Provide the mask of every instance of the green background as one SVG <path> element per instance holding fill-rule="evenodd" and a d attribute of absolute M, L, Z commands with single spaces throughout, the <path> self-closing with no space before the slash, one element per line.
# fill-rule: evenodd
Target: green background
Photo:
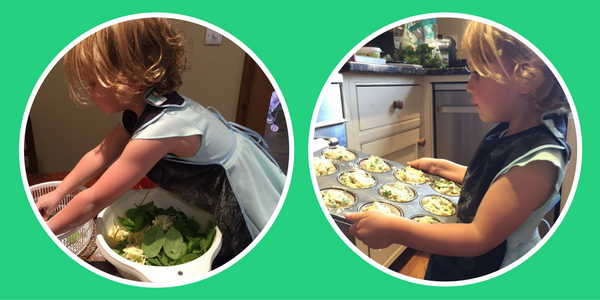
<path fill-rule="evenodd" d="M 427 298 L 442 299 L 471 298 L 600 298 L 598 287 L 598 215 L 592 207 L 598 207 L 595 177 L 597 163 L 591 150 L 597 147 L 596 125 L 597 115 L 597 65 L 598 38 L 594 36 L 598 9 L 571 1 L 555 5 L 549 2 L 542 5 L 521 1 L 415 1 L 395 2 L 351 1 L 336 2 L 322 1 L 284 2 L 216 1 L 204 2 L 146 1 L 142 3 L 114 2 L 33 3 L 22 1 L 15 4 L 2 4 L 2 86 L 4 115 L 0 121 L 4 128 L 5 139 L 0 151 L 3 158 L 2 187 L 4 198 L 0 222 L 3 233 L 1 248 L 0 298 L 125 298 L 129 299 L 200 298 Z M 277 82 L 289 109 L 293 129 L 295 158 L 291 185 L 281 212 L 264 238 L 250 253 L 231 267 L 212 277 L 196 283 L 174 288 L 140 288 L 115 282 L 90 272 L 68 256 L 50 239 L 37 220 L 27 199 L 20 172 L 18 144 L 23 114 L 31 93 L 43 71 L 59 52 L 73 40 L 90 29 L 114 18 L 144 12 L 167 12 L 195 17 L 220 27 L 241 41 L 261 59 Z M 454 12 L 476 15 L 502 24 L 522 35 L 543 52 L 561 74 L 575 102 L 581 126 L 583 161 L 577 193 L 563 221 L 554 234 L 540 250 L 525 262 L 507 273 L 481 283 L 458 287 L 432 287 L 412 283 L 387 275 L 364 261 L 343 243 L 326 219 L 315 195 L 309 172 L 308 139 L 314 105 L 327 79 L 347 52 L 372 33 L 398 20 L 420 14 L 435 12 Z"/>

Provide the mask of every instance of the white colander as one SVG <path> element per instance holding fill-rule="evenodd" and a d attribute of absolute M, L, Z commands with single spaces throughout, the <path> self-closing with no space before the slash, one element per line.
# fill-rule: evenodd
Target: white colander
<path fill-rule="evenodd" d="M 70 230 L 57 236 L 58 239 L 70 250 L 76 255 L 79 255 L 87 245 L 91 237 L 93 230 L 93 220 L 89 220 L 89 221 L 73 230 Z M 30 187 L 30 191 L 35 202 L 37 202 L 38 198 L 55 190 L 62 181 L 53 181 L 39 184 Z M 67 195 L 60 201 L 59 206 L 49 214 L 53 214 L 61 210 L 80 192 L 86 189 L 86 188 L 82 186 L 77 190 Z"/>
<path fill-rule="evenodd" d="M 221 248 L 222 236 L 220 230 L 216 227 L 216 233 L 212 244 L 208 251 L 198 258 L 188 263 L 174 266 L 149 266 L 136 263 L 126 259 L 115 253 L 108 245 L 105 239 L 110 229 L 117 222 L 117 217 L 124 217 L 127 210 L 134 208 L 141 203 L 148 192 L 144 204 L 154 201 L 155 207 L 167 208 L 171 206 L 184 212 L 188 218 L 194 218 L 201 226 L 202 233 L 206 229 L 209 220 L 215 221 L 214 216 L 187 203 L 161 188 L 154 188 L 147 190 L 131 190 L 99 214 L 97 220 L 97 237 L 96 242 L 101 255 L 114 265 L 121 275 L 127 279 L 148 282 L 162 283 L 186 280 L 202 275 L 210 271 L 213 260 Z"/>

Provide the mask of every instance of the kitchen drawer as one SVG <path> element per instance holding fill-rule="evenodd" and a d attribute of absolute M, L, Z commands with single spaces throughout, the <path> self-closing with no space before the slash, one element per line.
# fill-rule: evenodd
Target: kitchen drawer
<path fill-rule="evenodd" d="M 349 240 L 362 252 L 378 263 L 386 267 L 389 267 L 407 247 L 402 245 L 393 244 L 386 248 L 382 249 L 374 249 L 370 248 L 360 240 L 349 234 L 349 230 L 350 226 L 347 224 L 335 221 L 340 229 Z"/>
<path fill-rule="evenodd" d="M 417 84 L 413 85 L 393 84 L 386 85 L 368 84 L 362 84 L 356 86 L 358 103 L 358 112 L 359 130 L 363 131 L 400 122 L 420 117 L 422 99 L 421 101 L 422 87 Z M 402 101 L 402 108 L 398 109 L 394 108 L 393 103 L 398 100 Z"/>
<path fill-rule="evenodd" d="M 350 226 L 349 224 L 336 221 L 335 223 L 336 223 L 347 239 L 353 243 L 358 249 L 366 255 L 368 256 L 369 254 L 369 247 L 361 241 L 353 236 L 349 233 Z"/>
<path fill-rule="evenodd" d="M 399 163 L 404 164 L 408 161 L 411 161 L 417 159 L 417 141 L 419 138 L 420 128 L 416 128 L 401 133 L 379 139 L 362 144 L 360 151 L 385 158 Z"/>
<path fill-rule="evenodd" d="M 407 247 L 402 245 L 393 244 L 388 247 L 381 249 L 377 249 L 369 248 L 369 253 L 370 258 L 387 268 L 401 255 Z"/>

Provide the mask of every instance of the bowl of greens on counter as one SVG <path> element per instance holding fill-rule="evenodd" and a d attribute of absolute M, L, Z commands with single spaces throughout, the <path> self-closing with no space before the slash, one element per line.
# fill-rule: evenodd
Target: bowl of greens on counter
<path fill-rule="evenodd" d="M 212 262 L 221 247 L 221 233 L 215 225 L 214 216 L 190 205 L 158 187 L 150 190 L 131 190 L 99 214 L 97 228 L 97 243 L 101 254 L 127 279 L 149 282 L 167 282 L 187 279 L 201 275 L 210 271 Z"/>

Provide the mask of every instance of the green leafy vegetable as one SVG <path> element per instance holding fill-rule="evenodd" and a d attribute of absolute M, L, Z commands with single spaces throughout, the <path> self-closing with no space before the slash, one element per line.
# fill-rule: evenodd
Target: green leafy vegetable
<path fill-rule="evenodd" d="M 75 232 L 75 233 L 68 237 L 67 236 L 67 241 L 68 243 L 72 243 L 76 241 L 80 236 L 80 233 L 79 232 Z"/>
<path fill-rule="evenodd" d="M 162 224 L 152 228 L 145 233 L 142 242 L 142 249 L 147 257 L 153 257 L 158 254 L 165 243 L 165 235 L 162 229 Z"/>
<path fill-rule="evenodd" d="M 148 224 L 149 222 L 148 218 L 144 215 L 140 215 L 142 216 L 138 216 L 135 220 L 135 226 L 133 231 L 131 232 L 139 232 L 145 228 Z"/>
<path fill-rule="evenodd" d="M 172 266 L 189 262 L 203 255 L 212 245 L 216 232 L 216 225 L 210 220 L 205 233 L 199 232 L 201 226 L 196 220 L 188 218 L 183 212 L 173 207 L 165 209 L 155 206 L 154 202 L 143 204 L 148 194 L 146 195 L 140 204 L 126 211 L 125 217 L 117 217 L 118 222 L 126 231 L 135 232 L 147 230 L 141 239 L 141 248 L 146 258 L 145 264 L 152 266 Z M 128 257 L 123 248 L 130 247 L 131 239 L 120 240 L 113 251 L 121 256 Z M 161 222 L 150 228 L 154 222 Z M 165 232 L 163 226 L 169 229 Z M 138 243 L 133 247 L 140 247 Z M 140 263 L 140 257 L 136 259 Z M 117 222 L 113 221 L 116 227 Z"/>
<path fill-rule="evenodd" d="M 196 231 L 200 230 L 200 226 L 199 223 L 192 219 L 188 219 L 185 221 L 185 225 L 194 232 L 198 232 Z"/>
<path fill-rule="evenodd" d="M 147 261 L 152 265 L 157 266 L 163 266 L 163 264 L 157 259 L 149 257 L 148 259 L 147 257 Z"/>
<path fill-rule="evenodd" d="M 427 68 L 439 68 L 443 67 L 443 63 L 441 58 L 439 57 L 439 53 L 434 56 L 433 52 L 434 48 L 432 48 L 427 44 L 422 44 L 417 47 L 416 52 L 412 47 L 408 47 L 400 51 L 398 56 L 401 61 L 404 61 L 410 64 L 419 64 Z"/>
<path fill-rule="evenodd" d="M 178 262 L 179 264 L 183 264 L 194 260 L 194 259 L 198 258 L 198 255 L 194 254 L 193 252 L 182 257 Z"/>
<path fill-rule="evenodd" d="M 203 252 L 209 251 L 208 250 L 212 244 L 214 238 L 216 234 L 216 228 L 213 222 L 209 220 L 208 228 L 207 226 L 206 238 L 200 241 L 200 245 L 202 249 Z"/>
<path fill-rule="evenodd" d="M 172 259 L 176 259 L 180 258 L 185 251 L 187 247 L 184 245 L 183 238 L 179 231 L 172 226 L 167 232 L 165 236 L 164 249 L 166 255 Z"/>
<path fill-rule="evenodd" d="M 118 220 L 121 225 L 126 229 L 130 231 L 134 232 L 135 227 L 135 223 L 129 218 L 125 218 L 117 217 Z"/>

